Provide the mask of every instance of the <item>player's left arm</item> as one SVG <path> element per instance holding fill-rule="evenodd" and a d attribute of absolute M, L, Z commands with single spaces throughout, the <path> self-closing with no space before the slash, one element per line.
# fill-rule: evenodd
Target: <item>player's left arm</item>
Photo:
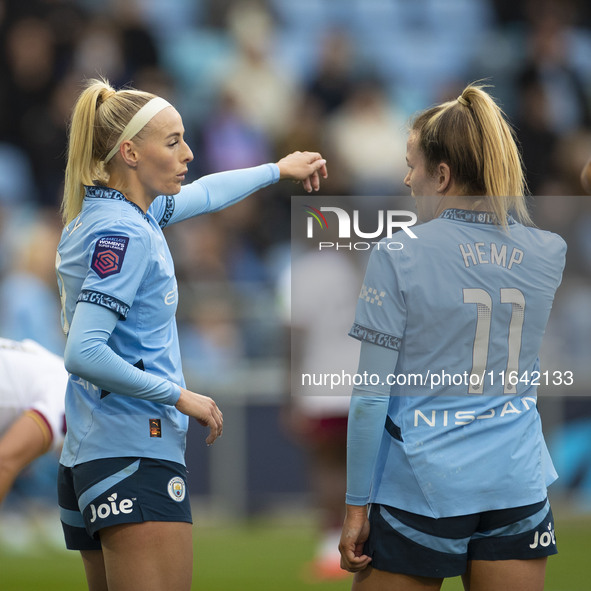
<path fill-rule="evenodd" d="M 260 189 L 284 179 L 302 182 L 305 191 L 319 190 L 320 177 L 327 178 L 326 162 L 318 152 L 295 152 L 274 163 L 268 163 L 259 166 L 210 174 L 182 187 L 178 195 L 169 197 L 159 197 L 150 208 L 162 227 L 196 216 L 221 210 L 238 202 Z"/>
<path fill-rule="evenodd" d="M 49 450 L 52 442 L 52 432 L 44 418 L 35 411 L 26 411 L 13 423 L 0 440 L 0 504 L 11 488 L 14 481 L 18 475 L 29 463 Z"/>
<path fill-rule="evenodd" d="M 363 553 L 363 547 L 369 535 L 368 505 L 373 477 L 388 411 L 390 390 L 387 375 L 395 369 L 399 352 L 364 341 L 361 346 L 358 375 L 379 375 L 379 383 L 375 385 L 362 385 L 354 387 L 349 408 L 347 443 L 347 476 L 346 513 L 339 545 L 341 556 L 341 567 L 351 572 L 361 571 L 369 565 L 371 558 Z"/>

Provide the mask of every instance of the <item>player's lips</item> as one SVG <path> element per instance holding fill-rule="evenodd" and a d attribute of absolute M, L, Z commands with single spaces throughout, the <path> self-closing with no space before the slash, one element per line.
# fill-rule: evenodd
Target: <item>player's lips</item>
<path fill-rule="evenodd" d="M 180 180 L 185 180 L 185 175 L 187 174 L 188 170 L 185 170 L 185 171 L 177 175 L 178 178 L 180 178 Z"/>

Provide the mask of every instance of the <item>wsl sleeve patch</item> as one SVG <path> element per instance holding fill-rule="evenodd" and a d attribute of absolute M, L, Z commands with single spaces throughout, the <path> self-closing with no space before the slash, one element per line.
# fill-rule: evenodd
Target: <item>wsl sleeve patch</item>
<path fill-rule="evenodd" d="M 101 279 L 116 274 L 120 272 L 129 241 L 129 237 L 125 236 L 107 236 L 99 239 L 96 243 L 91 263 L 91 267 Z"/>

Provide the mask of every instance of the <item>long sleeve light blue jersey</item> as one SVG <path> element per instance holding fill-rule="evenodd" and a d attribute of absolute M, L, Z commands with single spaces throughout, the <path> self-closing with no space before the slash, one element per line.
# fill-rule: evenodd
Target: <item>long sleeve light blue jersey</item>
<path fill-rule="evenodd" d="M 64 228 L 57 254 L 56 269 L 62 304 L 62 324 L 68 336 L 64 362 L 71 373 L 66 394 L 67 434 L 60 462 L 67 466 L 99 458 L 126 456 L 154 457 L 184 463 L 185 439 L 188 421 L 174 406 L 184 385 L 175 316 L 178 294 L 173 261 L 161 228 L 191 217 L 221 209 L 278 180 L 280 171 L 274 164 L 210 175 L 183 187 L 178 195 L 157 197 L 146 214 L 116 190 L 97 186 L 87 187 L 81 214 Z"/>
<path fill-rule="evenodd" d="M 384 420 L 382 396 L 370 401 L 371 389 L 362 396 L 353 396 L 350 414 L 348 502 L 356 504 L 375 502 L 438 518 L 530 504 L 545 499 L 548 486 L 556 477 L 542 434 L 540 419 L 536 406 L 537 386 L 548 377 L 540 370 L 539 353 L 556 290 L 560 283 L 565 262 L 566 244 L 559 236 L 509 220 L 507 230 L 498 226 L 490 213 L 448 209 L 438 218 L 413 229 L 416 240 L 402 233 L 377 244 L 370 257 L 350 335 L 392 353 L 380 356 L 373 370 L 389 382 L 388 410 Z M 373 428 L 380 432 L 379 450 L 367 439 L 370 428 L 363 414 L 375 416 Z M 359 469 L 364 461 L 376 464 L 369 479 L 367 469 Z"/>

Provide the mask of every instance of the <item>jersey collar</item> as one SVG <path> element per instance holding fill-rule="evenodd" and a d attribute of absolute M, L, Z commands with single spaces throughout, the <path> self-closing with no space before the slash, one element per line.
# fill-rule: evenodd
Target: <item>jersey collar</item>
<path fill-rule="evenodd" d="M 109 187 L 93 185 L 89 186 L 85 185 L 85 198 L 110 199 L 117 200 L 126 202 L 134 208 L 147 220 L 147 216 L 139 206 L 126 198 L 123 194 L 115 189 Z"/>
<path fill-rule="evenodd" d="M 477 211 L 452 208 L 444 210 L 440 215 L 439 218 L 472 223 L 476 223 L 490 225 L 498 225 L 498 217 L 492 212 Z M 511 215 L 507 215 L 507 224 L 509 225 L 516 224 L 514 219 Z"/>

